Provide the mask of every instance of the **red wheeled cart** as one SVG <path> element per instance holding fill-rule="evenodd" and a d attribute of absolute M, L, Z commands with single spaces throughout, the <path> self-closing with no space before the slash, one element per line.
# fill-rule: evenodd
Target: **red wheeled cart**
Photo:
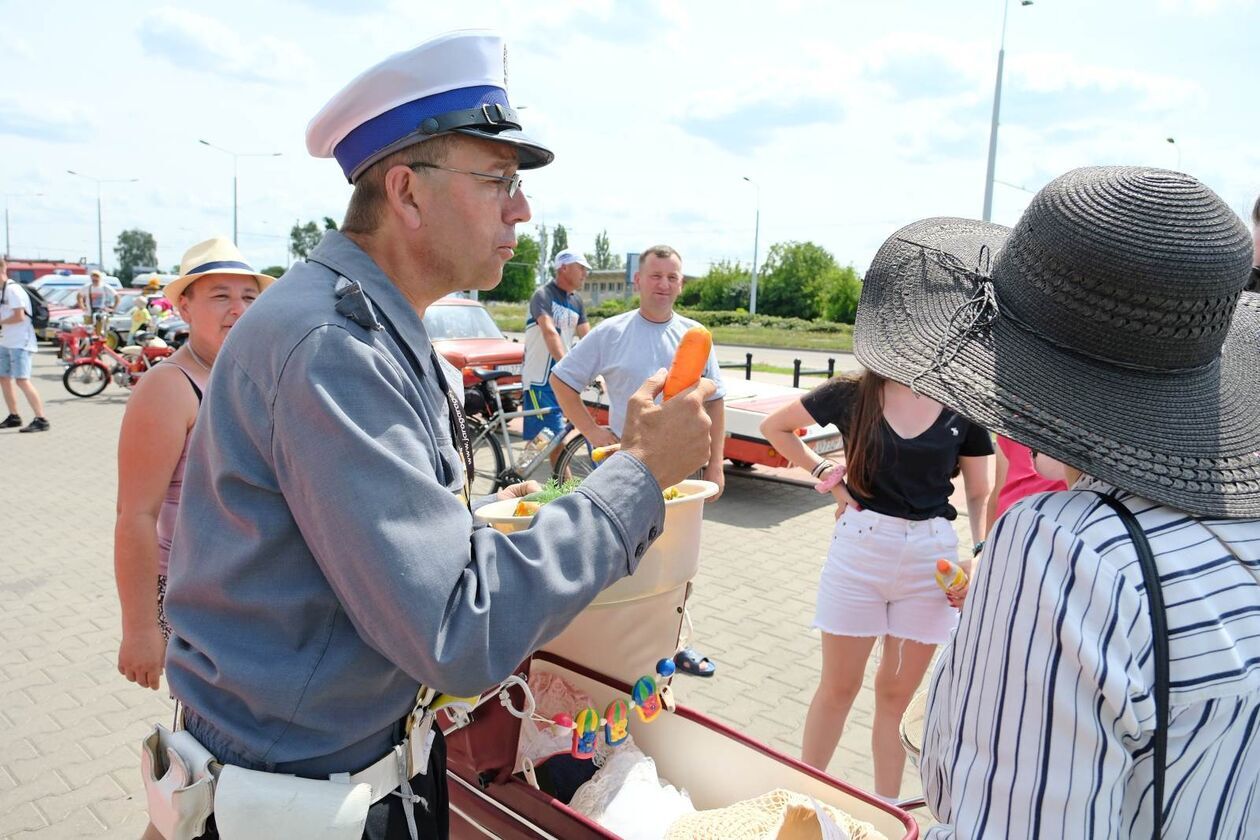
<path fill-rule="evenodd" d="M 701 480 L 678 484 L 683 497 L 666 503 L 666 530 L 641 560 L 635 574 L 610 586 L 557 638 L 523 664 L 516 674 L 528 684 L 547 671 L 589 696 L 597 710 L 632 694 L 632 685 L 643 675 L 653 674 L 657 660 L 677 650 L 690 583 L 698 564 L 703 502 L 717 487 Z M 721 809 L 780 788 L 803 794 L 868 823 L 887 838 L 918 838 L 918 824 L 904 811 L 748 737 L 709 717 L 680 704 L 649 722 L 633 721 L 630 730 L 636 746 L 654 761 L 661 778 L 687 791 L 696 810 Z M 516 756 L 522 725 L 535 725 L 513 716 L 501 701 L 499 687 L 471 715 L 469 724 L 456 729 L 442 713 L 437 719 L 446 733 L 452 838 L 617 838 L 613 833 L 538 787 Z M 531 518 L 510 516 L 514 502 L 492 504 L 478 511 L 478 517 L 507 532 L 528 527 Z M 520 687 L 506 688 L 507 700 L 518 710 L 526 704 Z"/>

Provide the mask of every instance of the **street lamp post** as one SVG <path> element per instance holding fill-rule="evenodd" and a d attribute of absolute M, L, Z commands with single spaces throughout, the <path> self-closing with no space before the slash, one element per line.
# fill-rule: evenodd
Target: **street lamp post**
<path fill-rule="evenodd" d="M 237 199 L 238 171 L 238 158 L 243 157 L 274 157 L 281 156 L 282 152 L 264 153 L 243 153 L 235 152 L 211 143 L 204 139 L 198 139 L 200 144 L 225 153 L 231 156 L 233 160 L 233 196 L 232 200 L 233 208 L 233 243 L 238 245 L 238 204 Z"/>
<path fill-rule="evenodd" d="M 756 315 L 758 272 L 759 219 L 760 215 L 760 191 L 759 184 L 747 176 L 743 176 L 743 180 L 753 185 L 756 190 L 756 205 L 753 260 L 750 281 L 750 296 L 749 307 L 750 315 Z"/>
<path fill-rule="evenodd" d="M 1004 10 L 1000 46 L 998 57 L 988 154 L 982 220 L 991 221 L 993 188 L 995 177 L 995 168 L 1004 60 L 1004 44 L 1009 6 L 1009 0 L 1003 0 Z M 1021 6 L 1029 6 L 1033 4 L 1033 0 L 1021 0 Z"/>
<path fill-rule="evenodd" d="M 9 199 L 15 197 L 37 197 L 45 195 L 38 192 L 36 193 L 4 193 L 5 203 L 5 249 L 4 254 L 11 256 L 10 234 Z"/>
<path fill-rule="evenodd" d="M 104 270 L 103 255 L 103 235 L 101 205 L 101 183 L 132 183 L 137 182 L 139 178 L 121 179 L 101 179 L 71 170 L 66 170 L 68 174 L 88 179 L 96 183 L 97 195 L 98 246 L 98 267 Z"/>

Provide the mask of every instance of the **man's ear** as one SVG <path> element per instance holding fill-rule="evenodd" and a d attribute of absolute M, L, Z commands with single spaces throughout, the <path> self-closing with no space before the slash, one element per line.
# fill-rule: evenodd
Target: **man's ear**
<path fill-rule="evenodd" d="M 422 219 L 422 211 L 415 197 L 418 175 L 408 167 L 400 164 L 393 167 L 385 173 L 383 184 L 386 204 L 389 212 L 396 216 L 408 229 L 419 229 Z"/>

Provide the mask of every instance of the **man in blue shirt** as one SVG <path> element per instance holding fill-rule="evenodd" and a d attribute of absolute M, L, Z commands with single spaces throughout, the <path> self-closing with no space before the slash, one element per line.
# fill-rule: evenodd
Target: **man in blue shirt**
<path fill-rule="evenodd" d="M 304 262 L 297 263 L 233 326 L 215 365 L 190 443 L 165 604 L 173 628 L 166 667 L 173 694 L 183 702 L 186 730 L 223 763 L 249 770 L 369 786 L 371 806 L 364 817 L 364 838 L 446 837 L 445 750 L 440 732 L 409 724 L 421 685 L 462 697 L 493 686 L 560 631 L 606 586 L 631 572 L 665 525 L 662 491 L 708 458 L 707 382 L 657 408 L 664 375 L 648 380 L 631 409 L 622 449 L 576 491 L 546 506 L 529 530 L 509 535 L 474 525 L 462 493 L 468 475 L 460 375 L 435 354 L 421 319 L 427 306 L 455 289 L 493 289 L 515 251 L 515 227 L 531 218 L 518 171 L 549 164 L 552 152 L 524 134 L 506 96 L 504 41 L 494 33 L 466 31 L 441 36 L 366 71 L 333 98 L 308 126 L 307 147 L 314 156 L 335 157 L 354 188 L 341 230 L 328 232 Z M 220 826 L 228 803 L 220 786 L 214 800 Z M 277 802 L 271 819 L 286 819 L 287 802 Z"/>
<path fill-rule="evenodd" d="M 590 329 L 580 292 L 591 268 L 581 254 L 571 249 L 565 249 L 556 254 L 554 261 L 555 279 L 536 290 L 530 301 L 525 333 L 525 352 L 522 379 L 526 386 L 525 407 L 531 410 L 550 408 L 550 413 L 524 417 L 523 432 L 525 440 L 531 440 L 545 427 L 557 436 L 563 431 L 564 421 L 549 380 L 552 369 L 566 354 L 578 339 L 586 336 Z M 557 448 L 552 460 L 560 453 Z"/>

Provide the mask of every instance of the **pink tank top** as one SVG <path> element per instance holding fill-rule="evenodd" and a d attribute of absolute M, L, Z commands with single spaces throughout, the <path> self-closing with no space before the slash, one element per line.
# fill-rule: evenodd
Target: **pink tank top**
<path fill-rule="evenodd" d="M 1067 485 L 1062 481 L 1046 479 L 1036 472 L 1029 448 L 999 435 L 997 439 L 998 446 L 1007 459 L 1008 465 L 1006 480 L 999 492 L 997 511 L 999 517 L 1013 504 L 1024 497 L 1037 493 L 1050 491 L 1065 490 Z"/>
<path fill-rule="evenodd" d="M 190 427 L 180 457 L 175 467 L 158 515 L 157 530 L 159 553 L 159 575 L 166 576 L 168 572 L 169 559 L 182 487 L 183 476 L 192 432 Z M 197 397 L 199 408 L 202 400 L 202 392 L 187 372 L 177 364 L 166 362 L 182 370 Z"/>

